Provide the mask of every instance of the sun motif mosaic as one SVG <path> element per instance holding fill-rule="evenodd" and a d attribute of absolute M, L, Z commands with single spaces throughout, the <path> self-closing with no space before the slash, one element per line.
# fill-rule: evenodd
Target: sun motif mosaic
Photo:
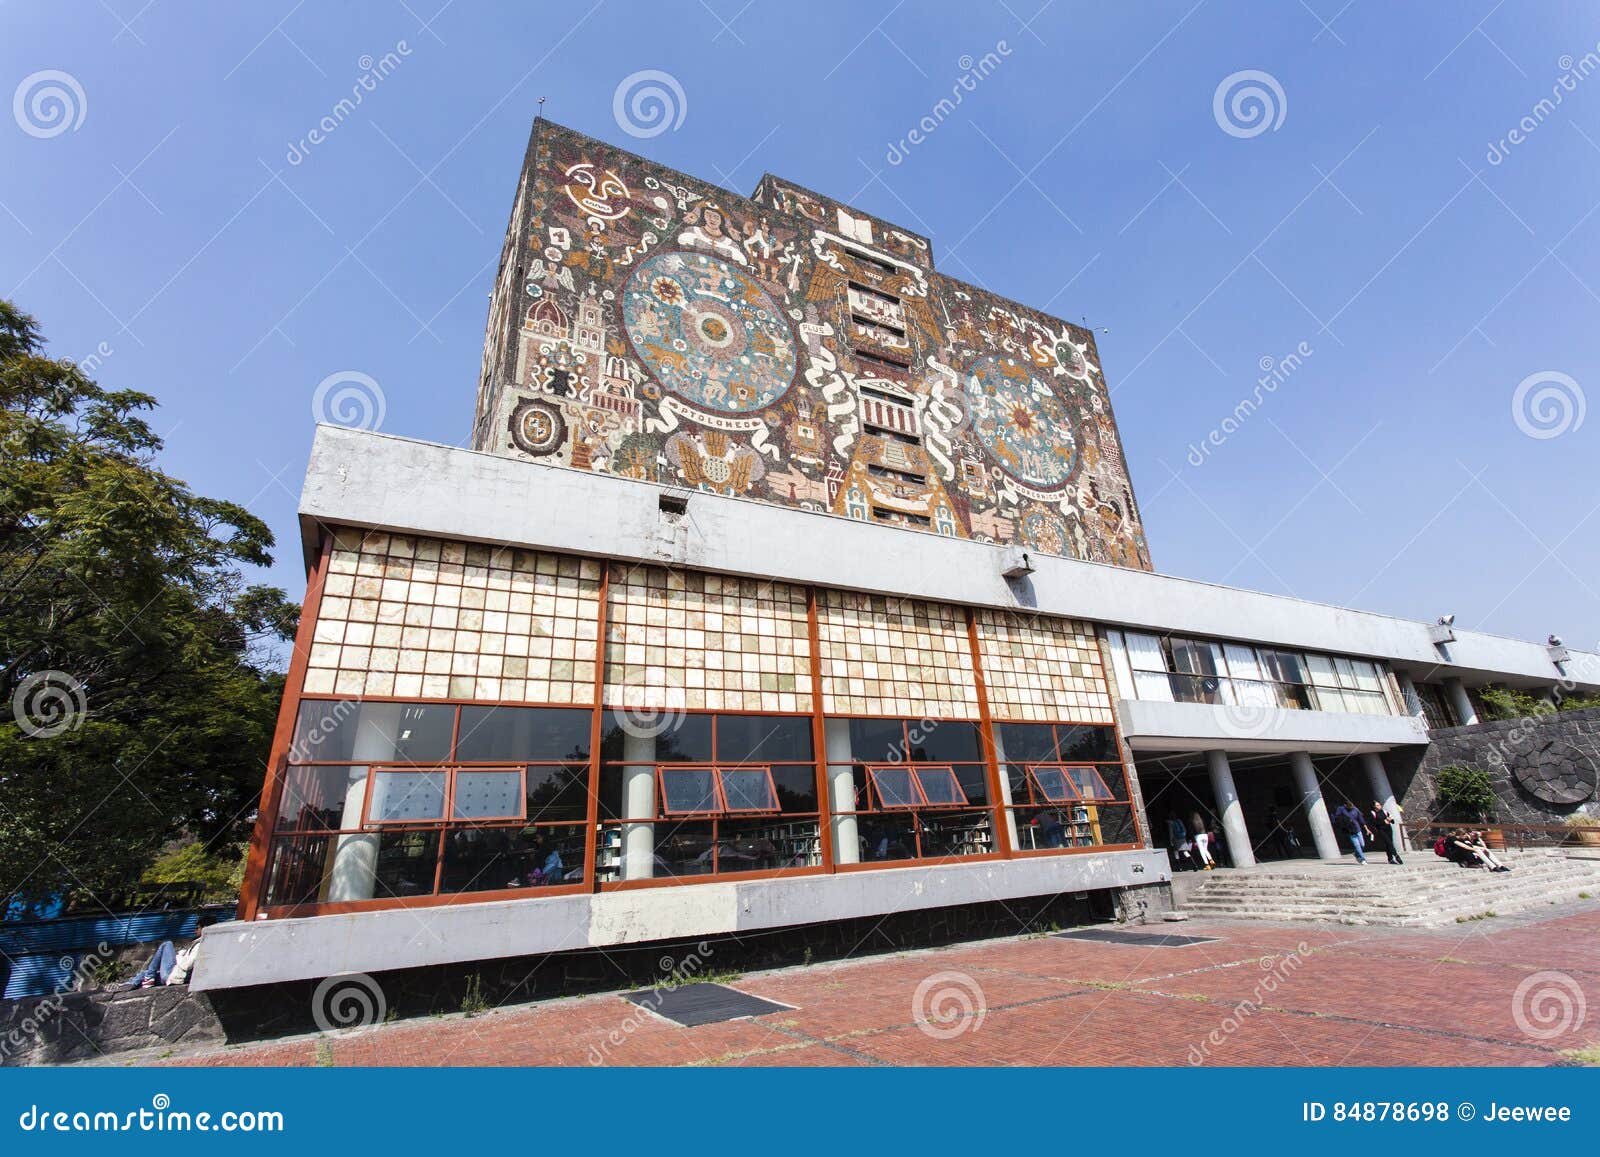
<path fill-rule="evenodd" d="M 1024 484 L 1044 490 L 1058 490 L 1070 480 L 1076 460 L 1076 444 L 1071 416 L 1056 394 L 1026 367 L 1005 357 L 982 358 L 971 367 L 967 376 L 966 397 L 976 433 L 991 456 L 1004 471 Z"/>
<path fill-rule="evenodd" d="M 1149 570 L 1148 550 L 1092 331 L 939 273 L 929 239 L 768 174 L 747 198 L 541 119 L 519 185 L 500 275 L 492 292 L 473 447 L 566 467 L 996 544 L 1024 544 L 1035 551 Z"/>
<path fill-rule="evenodd" d="M 755 281 L 720 258 L 704 254 L 665 251 L 641 263 L 623 294 L 623 321 L 631 343 L 665 389 L 693 405 L 718 412 L 738 414 L 770 407 L 788 390 L 796 370 L 796 349 L 791 332 L 777 304 Z"/>
<path fill-rule="evenodd" d="M 304 694 L 576 704 L 593 703 L 597 652 L 600 563 L 568 556 L 381 533 L 338 530 L 330 557 L 304 683 Z"/>

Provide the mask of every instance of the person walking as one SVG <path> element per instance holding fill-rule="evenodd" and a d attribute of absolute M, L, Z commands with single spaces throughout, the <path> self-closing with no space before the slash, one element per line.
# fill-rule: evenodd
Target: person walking
<path fill-rule="evenodd" d="M 1347 799 L 1333 814 L 1332 821 L 1335 830 L 1344 835 L 1350 844 L 1359 864 L 1363 865 L 1367 863 L 1364 853 L 1363 831 L 1364 823 L 1362 816 Z"/>
<path fill-rule="evenodd" d="M 1381 802 L 1374 801 L 1368 816 L 1372 830 L 1376 833 L 1378 842 L 1385 852 L 1389 865 L 1402 865 L 1403 861 L 1398 850 L 1398 833 L 1397 826 L 1389 815 Z"/>
<path fill-rule="evenodd" d="M 1205 819 L 1196 811 L 1191 816 L 1191 825 L 1193 833 L 1193 840 L 1197 862 L 1202 870 L 1212 870 L 1215 866 L 1215 861 L 1209 849 L 1210 838 L 1206 828 Z"/>
<path fill-rule="evenodd" d="M 1185 826 L 1175 813 L 1169 812 L 1167 817 L 1168 849 L 1172 859 L 1174 871 L 1180 871 L 1193 868 L 1194 864 L 1191 855 L 1191 846 Z"/>

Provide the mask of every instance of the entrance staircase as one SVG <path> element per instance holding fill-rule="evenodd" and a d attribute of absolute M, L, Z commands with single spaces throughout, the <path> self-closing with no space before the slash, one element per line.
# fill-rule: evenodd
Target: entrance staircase
<path fill-rule="evenodd" d="M 1350 855 L 1333 862 L 1306 860 L 1266 863 L 1246 869 L 1174 874 L 1173 886 L 1176 909 L 1188 915 L 1364 925 L 1432 926 L 1537 911 L 1555 903 L 1582 902 L 1583 892 L 1600 907 L 1600 853 L 1593 851 L 1540 850 L 1498 853 L 1513 870 L 1507 874 L 1460 868 L 1435 856 L 1431 850 L 1407 853 L 1404 866 L 1385 865 L 1381 851 L 1363 868 Z"/>

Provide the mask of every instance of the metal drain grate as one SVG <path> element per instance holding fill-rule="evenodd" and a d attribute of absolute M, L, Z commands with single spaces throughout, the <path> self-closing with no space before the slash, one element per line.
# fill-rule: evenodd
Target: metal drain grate
<path fill-rule="evenodd" d="M 792 1010 L 791 1006 L 759 998 L 720 984 L 698 982 L 676 987 L 651 989 L 640 992 L 624 994 L 625 999 L 676 1023 L 691 1027 Z"/>
<path fill-rule="evenodd" d="M 1182 947 L 1206 943 L 1216 942 L 1219 938 L 1213 937 L 1201 937 L 1162 933 L 1143 933 L 1101 928 L 1086 928 L 1055 934 L 1057 938 L 1070 939 L 1129 946 L 1152 947 Z"/>

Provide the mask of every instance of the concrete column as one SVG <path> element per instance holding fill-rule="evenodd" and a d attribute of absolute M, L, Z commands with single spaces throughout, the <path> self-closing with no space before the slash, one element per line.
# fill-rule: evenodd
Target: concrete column
<path fill-rule="evenodd" d="M 1314 844 L 1321 859 L 1335 861 L 1342 857 L 1326 805 L 1319 786 L 1314 766 L 1309 755 L 1303 751 L 1290 754 L 1290 764 L 1301 799 L 1301 805 L 1309 821 Z"/>
<path fill-rule="evenodd" d="M 1217 809 L 1226 838 L 1229 855 L 1235 867 L 1249 867 L 1256 863 L 1248 831 L 1226 753 L 1220 750 L 1206 751 L 1207 764 Z"/>
<path fill-rule="evenodd" d="M 377 833 L 342 835 L 336 839 L 331 863 L 324 883 L 325 901 L 334 902 L 372 899 L 375 893 L 377 858 L 381 836 Z M 359 709 L 358 717 L 348 725 L 357 728 L 352 757 L 364 764 L 381 764 L 396 758 L 398 738 L 404 705 L 397 703 L 364 703 Z M 367 791 L 369 766 L 351 767 L 340 825 L 345 830 L 359 829 Z"/>
<path fill-rule="evenodd" d="M 1393 791 L 1380 752 L 1363 752 L 1361 757 L 1369 782 L 1374 799 L 1392 814 L 1396 804 L 1396 798 Z"/>
<path fill-rule="evenodd" d="M 1477 724 L 1479 721 L 1475 710 L 1460 678 L 1456 677 L 1447 677 L 1444 681 L 1444 685 L 1459 723 L 1463 726 Z"/>
<path fill-rule="evenodd" d="M 625 880 L 653 878 L 655 854 L 655 819 L 657 815 L 656 782 L 656 740 L 654 735 L 636 735 L 624 733 L 623 799 L 624 819 L 647 821 L 624 824 L 622 835 L 622 875 Z"/>
<path fill-rule="evenodd" d="M 1406 673 L 1396 671 L 1395 676 L 1402 700 L 1402 709 L 1404 713 L 1416 717 L 1424 716 L 1423 704 L 1412 680 Z"/>
<path fill-rule="evenodd" d="M 1005 821 L 1011 848 L 1016 850 L 1020 847 L 1015 813 L 1011 809 L 1013 798 L 1007 758 L 999 728 L 994 727 L 994 743 L 999 770 L 999 788 Z"/>
<path fill-rule="evenodd" d="M 851 744 L 848 719 L 826 719 L 825 724 L 825 756 L 828 761 L 828 778 L 830 782 L 831 811 L 836 814 L 841 811 L 853 812 L 856 807 Z M 832 818 L 834 858 L 835 864 L 852 864 L 860 862 L 860 843 L 857 816 L 833 814 Z"/>

